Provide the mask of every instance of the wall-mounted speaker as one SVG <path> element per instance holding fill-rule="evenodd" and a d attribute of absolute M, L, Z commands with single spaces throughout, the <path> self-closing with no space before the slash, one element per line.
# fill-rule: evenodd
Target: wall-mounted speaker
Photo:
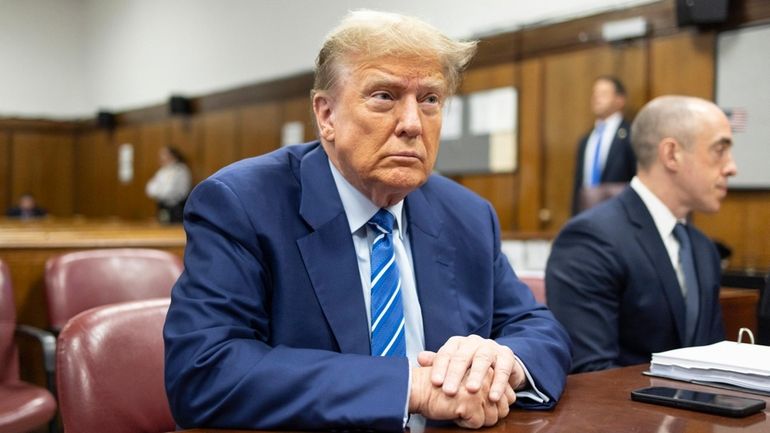
<path fill-rule="evenodd" d="M 683 26 L 692 24 L 697 25 L 704 25 L 724 23 L 728 18 L 728 10 L 729 0 L 676 0 L 677 10 L 677 22 L 678 26 Z"/>
<path fill-rule="evenodd" d="M 116 117 L 113 113 L 105 111 L 99 111 L 96 118 L 96 123 L 99 128 L 108 129 L 113 129 L 116 125 Z"/>
<path fill-rule="evenodd" d="M 171 96 L 169 100 L 169 113 L 173 115 L 187 115 L 192 114 L 192 104 L 190 99 L 186 97 L 180 96 Z"/>

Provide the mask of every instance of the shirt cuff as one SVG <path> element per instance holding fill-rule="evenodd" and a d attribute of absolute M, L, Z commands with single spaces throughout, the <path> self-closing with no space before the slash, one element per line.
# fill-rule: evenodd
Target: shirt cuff
<path fill-rule="evenodd" d="M 515 359 L 523 369 L 526 379 L 525 387 L 521 390 L 515 392 L 517 399 L 526 398 L 542 404 L 550 401 L 549 397 L 538 389 L 536 384 L 524 363 L 514 354 Z"/>

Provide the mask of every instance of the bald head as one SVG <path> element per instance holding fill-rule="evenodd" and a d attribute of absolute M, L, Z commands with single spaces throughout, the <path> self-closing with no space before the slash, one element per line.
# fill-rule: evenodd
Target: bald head
<path fill-rule="evenodd" d="M 713 103 L 700 98 L 685 96 L 670 95 L 656 98 L 644 106 L 635 119 L 631 128 L 631 142 L 640 169 L 649 169 L 657 157 L 658 144 L 666 138 L 674 139 L 685 148 L 691 147 L 702 124 L 712 119 L 714 115 L 723 116 L 721 110 Z"/>

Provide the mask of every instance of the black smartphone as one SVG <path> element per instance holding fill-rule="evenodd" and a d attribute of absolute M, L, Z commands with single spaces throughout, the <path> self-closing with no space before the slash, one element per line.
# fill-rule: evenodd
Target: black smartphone
<path fill-rule="evenodd" d="M 657 404 L 727 416 L 734 417 L 744 417 L 765 409 L 766 405 L 764 400 L 698 391 L 656 386 L 631 391 L 631 398 L 635 401 Z"/>

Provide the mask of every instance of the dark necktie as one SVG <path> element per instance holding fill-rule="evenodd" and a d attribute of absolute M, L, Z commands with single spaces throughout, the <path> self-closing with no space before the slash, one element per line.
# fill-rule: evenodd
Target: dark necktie
<path fill-rule="evenodd" d="M 679 257 L 679 261 L 684 278 L 685 288 L 683 292 L 685 293 L 686 317 L 686 344 L 690 345 L 694 344 L 695 331 L 698 319 L 699 309 L 699 290 L 697 276 L 695 269 L 691 241 L 686 227 L 682 223 L 677 223 L 673 232 L 680 246 Z"/>
<path fill-rule="evenodd" d="M 405 333 L 404 328 L 405 324 L 401 292 L 401 284 L 393 246 L 392 233 L 395 218 L 386 209 L 380 209 L 367 224 L 376 233 L 371 252 L 371 354 L 377 356 L 406 356 Z"/>

